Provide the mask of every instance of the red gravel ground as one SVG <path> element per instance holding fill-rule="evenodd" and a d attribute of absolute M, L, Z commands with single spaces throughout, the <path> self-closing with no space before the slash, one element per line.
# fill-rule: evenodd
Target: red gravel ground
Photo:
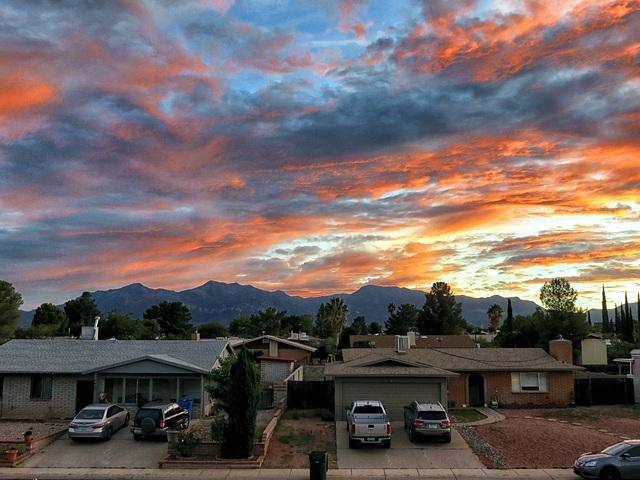
<path fill-rule="evenodd" d="M 621 406 L 595 406 L 564 409 L 500 409 L 500 413 L 506 416 L 505 420 L 497 423 L 474 427 L 477 433 L 492 446 L 501 452 L 508 467 L 513 468 L 554 468 L 571 467 L 574 461 L 580 454 L 598 450 L 626 438 L 640 438 L 640 412 Z M 478 456 L 488 468 L 495 466 L 492 460 Z"/>

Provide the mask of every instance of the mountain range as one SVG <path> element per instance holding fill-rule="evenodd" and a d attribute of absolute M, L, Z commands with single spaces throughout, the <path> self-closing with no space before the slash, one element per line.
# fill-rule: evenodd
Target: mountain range
<path fill-rule="evenodd" d="M 270 292 L 247 285 L 210 281 L 196 288 L 178 292 L 171 290 L 150 288 L 138 283 L 116 289 L 91 292 L 92 297 L 100 310 L 105 313 L 116 309 L 124 314 L 131 314 L 133 318 L 141 319 L 147 308 L 165 301 L 173 302 L 178 301 L 187 306 L 191 312 L 193 325 L 211 322 L 216 322 L 226 325 L 239 316 L 255 314 L 272 306 L 280 311 L 285 310 L 290 315 L 311 314 L 314 318 L 321 304 L 329 302 L 332 297 L 340 297 L 349 308 L 348 323 L 359 316 L 364 316 L 367 323 L 376 322 L 383 326 L 389 315 L 387 307 L 392 302 L 398 307 L 403 304 L 413 304 L 421 310 L 425 302 L 425 292 L 397 287 L 365 286 L 350 294 L 341 293 L 327 296 L 305 298 L 298 296 L 291 296 L 281 291 Z M 468 323 L 478 326 L 488 326 L 487 311 L 492 304 L 499 304 L 506 314 L 508 299 L 497 295 L 484 298 L 474 298 L 462 295 L 455 295 L 456 301 L 461 303 L 463 316 Z M 532 314 L 538 306 L 535 302 L 523 300 L 517 297 L 510 297 L 514 316 Z M 34 311 L 23 312 L 21 326 L 30 326 Z"/>

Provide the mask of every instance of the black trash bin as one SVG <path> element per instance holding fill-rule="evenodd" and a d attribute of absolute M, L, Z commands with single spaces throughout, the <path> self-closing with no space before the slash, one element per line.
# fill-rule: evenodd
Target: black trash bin
<path fill-rule="evenodd" d="M 310 471 L 310 480 L 326 480 L 326 473 L 328 469 L 328 455 L 326 451 L 312 451 L 309 453 Z"/>

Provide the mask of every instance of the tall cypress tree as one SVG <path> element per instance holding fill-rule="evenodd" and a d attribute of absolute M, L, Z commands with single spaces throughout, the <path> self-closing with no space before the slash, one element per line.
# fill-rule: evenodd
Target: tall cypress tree
<path fill-rule="evenodd" d="M 609 317 L 607 306 L 605 291 L 604 284 L 602 290 L 602 331 L 603 335 L 610 332 Z"/>
<path fill-rule="evenodd" d="M 231 396 L 233 400 L 227 405 L 228 421 L 221 450 L 222 456 L 230 459 L 247 458 L 252 454 L 254 433 L 256 427 L 257 409 L 259 398 L 259 381 L 254 362 L 249 357 L 248 350 L 243 346 L 237 360 L 230 369 L 230 384 L 232 388 Z"/>

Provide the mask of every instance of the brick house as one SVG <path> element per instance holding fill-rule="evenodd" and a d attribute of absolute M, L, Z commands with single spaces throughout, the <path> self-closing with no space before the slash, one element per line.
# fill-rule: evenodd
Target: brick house
<path fill-rule="evenodd" d="M 0 418 L 26 419 L 71 418 L 84 406 L 97 401 L 100 392 L 105 392 L 109 401 L 120 404 L 134 414 L 139 406 L 149 400 L 174 401 L 182 397 L 194 398 L 193 417 L 201 417 L 209 413 L 213 403 L 203 387 L 208 383 L 207 374 L 218 366 L 221 359 L 234 354 L 226 340 L 204 341 L 146 341 L 78 340 L 60 340 L 12 340 L 0 346 Z"/>
<path fill-rule="evenodd" d="M 335 410 L 337 419 L 343 419 L 344 407 L 357 398 L 374 398 L 384 402 L 392 420 L 402 420 L 403 407 L 413 400 L 438 401 L 449 407 L 488 405 L 495 401 L 500 406 L 567 406 L 574 403 L 574 373 L 585 369 L 572 364 L 572 343 L 567 340 L 555 340 L 550 343 L 550 354 L 539 348 L 514 349 L 504 348 L 412 348 L 404 349 L 355 348 L 343 350 L 343 361 L 325 365 L 325 376 L 334 380 L 335 388 Z"/>

